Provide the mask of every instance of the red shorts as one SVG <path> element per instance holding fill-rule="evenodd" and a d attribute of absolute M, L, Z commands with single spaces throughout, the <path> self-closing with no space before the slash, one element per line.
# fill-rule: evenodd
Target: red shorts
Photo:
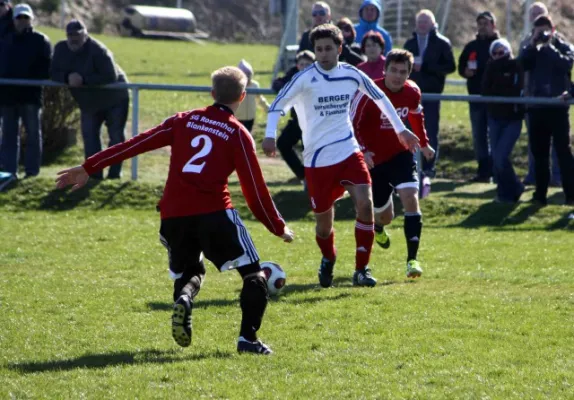
<path fill-rule="evenodd" d="M 322 213 L 327 211 L 333 206 L 334 202 L 344 194 L 345 190 L 344 185 L 352 185 L 371 184 L 371 180 L 369 172 L 362 153 L 356 152 L 343 161 L 334 165 L 323 167 L 305 167 L 305 175 L 307 186 L 307 190 L 314 213 Z"/>

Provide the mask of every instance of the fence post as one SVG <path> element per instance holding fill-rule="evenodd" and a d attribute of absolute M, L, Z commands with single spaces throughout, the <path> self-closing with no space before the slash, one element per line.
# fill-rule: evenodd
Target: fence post
<path fill-rule="evenodd" d="M 132 90 L 132 137 L 138 136 L 139 130 L 138 122 L 139 120 L 139 87 L 133 87 Z M 138 174 L 138 160 L 137 156 L 132 158 L 131 165 L 131 177 L 133 181 L 137 180 Z"/>
<path fill-rule="evenodd" d="M 397 7 L 398 5 L 397 14 L 397 29 L 396 27 L 397 36 L 396 40 L 399 41 L 402 35 L 402 21 L 403 15 L 402 17 L 403 11 L 403 0 L 398 0 Z"/>

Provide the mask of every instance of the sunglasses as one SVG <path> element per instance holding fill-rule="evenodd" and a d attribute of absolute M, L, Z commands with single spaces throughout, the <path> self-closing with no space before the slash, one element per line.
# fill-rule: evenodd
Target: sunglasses
<path fill-rule="evenodd" d="M 339 28 L 342 29 L 340 30 L 347 32 L 352 32 L 352 27 L 348 26 L 343 26 Z"/>
<path fill-rule="evenodd" d="M 15 18 L 15 19 L 20 20 L 29 20 L 30 18 L 29 16 L 25 15 L 20 15 Z"/>
<path fill-rule="evenodd" d="M 324 10 L 316 10 L 318 11 L 313 11 L 312 14 L 313 17 L 318 16 L 326 16 L 327 14 L 328 13 Z"/>
<path fill-rule="evenodd" d="M 492 53 L 494 57 L 495 56 L 504 56 L 506 53 L 503 51 L 496 51 Z"/>

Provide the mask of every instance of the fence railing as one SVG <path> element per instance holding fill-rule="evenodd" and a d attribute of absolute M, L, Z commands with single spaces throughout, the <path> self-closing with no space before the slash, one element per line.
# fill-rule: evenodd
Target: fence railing
<path fill-rule="evenodd" d="M 94 88 L 105 90 L 106 89 L 130 89 L 132 96 L 132 137 L 139 135 L 139 91 L 144 90 L 169 91 L 200 92 L 211 92 L 212 87 L 206 86 L 141 83 L 118 83 L 114 84 L 99 86 Z M 472 95 L 436 94 L 423 93 L 422 100 L 488 103 L 522 104 L 529 105 L 574 105 L 574 98 L 566 102 L 558 98 L 520 97 L 500 97 Z M 48 80 L 0 79 L 0 85 L 23 86 L 68 87 L 65 84 Z M 248 88 L 246 93 L 256 94 L 273 95 L 277 94 L 273 90 L 261 88 L 256 89 Z M 131 162 L 131 174 L 132 180 L 137 180 L 138 172 L 138 160 L 135 156 Z"/>

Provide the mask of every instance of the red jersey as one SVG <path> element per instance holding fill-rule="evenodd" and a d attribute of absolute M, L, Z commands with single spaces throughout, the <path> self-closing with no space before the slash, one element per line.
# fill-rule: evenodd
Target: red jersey
<path fill-rule="evenodd" d="M 275 206 L 267 188 L 256 154 L 254 142 L 250 134 L 226 106 L 214 105 L 205 108 L 179 113 L 165 120 L 162 124 L 124 142 L 111 147 L 87 159 L 83 165 L 89 175 L 104 168 L 142 153 L 166 146 L 171 146 L 171 152 L 169 172 L 163 195 L 159 203 L 161 219 L 203 214 L 233 208 L 228 187 L 228 178 L 236 169 L 243 193 L 249 207 L 258 220 L 262 222 L 272 234 L 280 236 L 284 233 L 285 223 Z"/>
<path fill-rule="evenodd" d="M 388 161 L 401 152 L 408 151 L 408 148 L 401 143 L 391 124 L 375 103 L 362 93 L 358 93 L 354 98 L 351 108 L 351 117 L 353 121 L 354 132 L 362 150 L 374 153 L 373 158 L 375 165 Z M 413 131 L 419 138 L 421 147 L 427 147 L 428 139 L 424 123 L 424 117 L 421 102 L 421 91 L 414 81 L 407 80 L 402 90 L 394 93 L 385 86 L 385 78 L 374 80 L 377 86 L 382 89 L 395 108 L 399 116 L 404 122 L 408 119 Z"/>

